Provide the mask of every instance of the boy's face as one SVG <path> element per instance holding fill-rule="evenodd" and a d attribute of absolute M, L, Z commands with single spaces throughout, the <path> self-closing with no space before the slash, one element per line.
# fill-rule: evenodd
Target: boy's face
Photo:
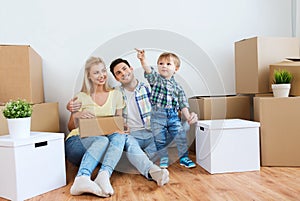
<path fill-rule="evenodd" d="M 160 75 L 167 79 L 170 79 L 178 69 L 178 68 L 179 67 L 175 66 L 173 58 L 163 58 L 159 60 L 158 61 L 158 71 Z"/>
<path fill-rule="evenodd" d="M 122 62 L 123 63 L 120 63 L 114 67 L 114 73 L 116 80 L 122 83 L 123 84 L 127 84 L 133 81 L 134 76 L 133 72 L 133 68 L 128 66 L 128 65 Z"/>

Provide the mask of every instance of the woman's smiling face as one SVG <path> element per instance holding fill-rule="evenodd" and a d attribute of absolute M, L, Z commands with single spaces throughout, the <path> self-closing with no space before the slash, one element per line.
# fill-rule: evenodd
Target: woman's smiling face
<path fill-rule="evenodd" d="M 103 64 L 99 64 L 97 65 L 93 65 L 90 69 L 89 74 L 89 78 L 91 81 L 93 85 L 105 85 L 105 84 L 107 80 L 107 71 L 104 65 Z"/>

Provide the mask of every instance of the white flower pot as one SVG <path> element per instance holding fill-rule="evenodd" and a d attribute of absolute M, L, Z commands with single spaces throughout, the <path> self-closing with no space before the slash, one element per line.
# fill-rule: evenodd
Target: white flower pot
<path fill-rule="evenodd" d="M 28 118 L 21 118 L 11 119 L 7 119 L 9 133 L 11 138 L 16 139 L 25 138 L 30 137 L 30 131 L 31 121 L 31 117 L 26 117 Z"/>
<path fill-rule="evenodd" d="M 290 90 L 291 86 L 291 84 L 272 84 L 272 88 L 274 97 L 288 97 L 289 95 Z"/>

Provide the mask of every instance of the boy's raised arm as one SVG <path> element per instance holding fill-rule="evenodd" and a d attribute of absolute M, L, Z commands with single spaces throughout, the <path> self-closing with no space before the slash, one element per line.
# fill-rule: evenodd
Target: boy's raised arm
<path fill-rule="evenodd" d="M 145 52 L 144 50 L 140 50 L 136 48 L 135 49 L 137 52 L 137 58 L 139 59 L 144 70 L 147 74 L 151 73 L 152 69 L 151 71 L 151 68 L 147 63 L 145 56 Z"/>

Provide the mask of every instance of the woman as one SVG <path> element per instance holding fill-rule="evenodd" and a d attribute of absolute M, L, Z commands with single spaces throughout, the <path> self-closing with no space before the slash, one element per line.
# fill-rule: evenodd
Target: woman
<path fill-rule="evenodd" d="M 103 197 L 108 197 L 114 193 L 113 189 L 110 183 L 109 179 L 115 167 L 120 159 L 125 145 L 126 135 L 120 132 L 116 132 L 106 136 L 99 136 L 83 138 L 80 138 L 78 126 L 78 122 L 79 118 L 92 118 L 96 116 L 118 115 L 122 115 L 122 109 L 124 106 L 122 95 L 119 91 L 112 89 L 107 85 L 107 73 L 105 65 L 101 58 L 91 57 L 86 61 L 83 86 L 80 92 L 76 95 L 78 100 L 82 102 L 82 106 L 79 111 L 72 114 L 70 119 L 74 119 L 74 125 L 76 128 L 71 131 L 66 140 L 66 154 L 69 161 L 76 165 L 80 164 L 78 172 L 70 191 L 71 195 L 80 195 L 84 193 L 91 193 Z M 105 152 L 105 154 L 100 170 L 94 182 L 91 179 L 91 174 L 99 163 Z"/>

